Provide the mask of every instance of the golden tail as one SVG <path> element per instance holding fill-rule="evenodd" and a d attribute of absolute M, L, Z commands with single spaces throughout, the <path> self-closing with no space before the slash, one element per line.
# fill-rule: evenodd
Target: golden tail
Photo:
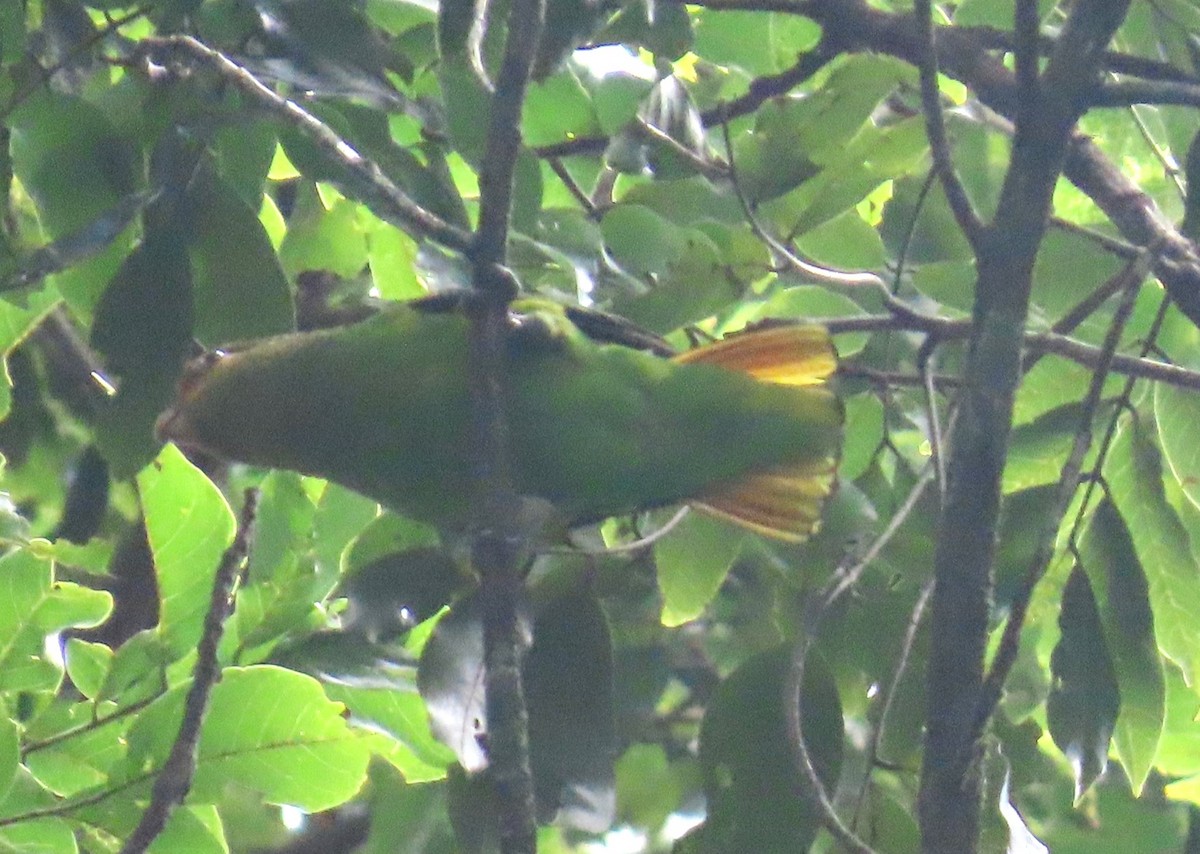
<path fill-rule="evenodd" d="M 732 334 L 718 341 L 683 352 L 673 357 L 679 363 L 699 362 L 711 364 L 746 373 L 764 382 L 804 386 L 822 384 L 837 368 L 837 357 L 827 329 L 821 326 L 797 324 Z"/>
<path fill-rule="evenodd" d="M 803 542 L 819 528 L 823 504 L 835 488 L 837 460 L 836 454 L 752 473 L 709 494 L 697 497 L 692 503 L 699 510 L 727 520 L 760 534 L 790 542 Z M 747 373 L 760 381 L 795 386 L 821 386 L 837 368 L 837 357 L 828 332 L 824 327 L 813 325 L 790 325 L 730 335 L 719 341 L 687 351 L 674 357 L 677 362 L 701 362 Z M 830 395 L 828 405 L 840 407 L 840 403 Z"/>

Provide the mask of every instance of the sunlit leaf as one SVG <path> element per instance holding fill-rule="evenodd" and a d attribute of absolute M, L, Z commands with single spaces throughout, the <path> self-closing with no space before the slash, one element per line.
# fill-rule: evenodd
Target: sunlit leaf
<path fill-rule="evenodd" d="M 656 546 L 659 587 L 663 595 L 662 623 L 667 626 L 680 625 L 698 617 L 716 594 L 740 549 L 742 535 L 727 524 L 693 511 L 688 514 L 676 528 Z"/>
<path fill-rule="evenodd" d="M 209 603 L 212 583 L 220 558 L 232 539 L 235 523 L 230 508 L 217 488 L 172 445 L 166 445 L 156 461 L 138 475 L 138 485 L 158 582 L 160 602 L 160 632 L 171 648 L 181 653 L 195 644 Z"/>
<path fill-rule="evenodd" d="M 328 699 L 315 679 L 270 665 L 244 668 L 227 668 L 213 689 L 201 736 L 191 797 L 198 802 L 210 802 L 228 784 L 237 783 L 260 793 L 267 802 L 294 805 L 313 812 L 341 803 L 356 793 L 364 781 L 369 751 L 367 739 L 349 727 L 342 716 L 343 706 Z M 129 734 L 130 758 L 115 779 L 131 781 L 143 780 L 164 761 L 176 734 L 187 684 L 173 690 L 142 712 Z"/>
<path fill-rule="evenodd" d="M 1151 432 L 1134 420 L 1119 432 L 1110 450 L 1105 471 L 1113 501 L 1127 525 L 1138 560 L 1144 569 L 1154 620 L 1154 633 L 1161 651 L 1179 666 L 1191 685 L 1200 684 L 1200 628 L 1194 617 L 1200 610 L 1200 566 L 1193 555 L 1187 533 L 1165 495 L 1160 451 L 1151 441 Z"/>

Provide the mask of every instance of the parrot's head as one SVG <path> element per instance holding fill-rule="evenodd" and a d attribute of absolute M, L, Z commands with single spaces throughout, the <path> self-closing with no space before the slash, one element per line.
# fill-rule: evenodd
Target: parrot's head
<path fill-rule="evenodd" d="M 159 415 L 155 423 L 155 434 L 159 441 L 172 442 L 184 448 L 199 450 L 205 450 L 188 415 L 188 404 L 196 395 L 216 365 L 228 355 L 225 351 L 217 349 L 207 351 L 189 360 L 185 365 L 178 384 L 176 397 L 172 405 Z"/>

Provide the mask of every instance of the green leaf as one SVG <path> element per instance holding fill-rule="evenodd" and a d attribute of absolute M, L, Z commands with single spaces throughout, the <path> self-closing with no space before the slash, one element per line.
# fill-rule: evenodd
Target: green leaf
<path fill-rule="evenodd" d="M 97 625 L 107 617 L 112 607 L 112 598 L 108 593 L 89 589 L 73 583 L 53 580 L 53 565 L 19 548 L 0 558 L 0 691 L 33 690 L 51 690 L 57 685 L 61 675 L 57 666 L 44 657 L 44 642 L 47 636 L 71 627 L 89 627 Z"/>
<path fill-rule="evenodd" d="M 185 805 L 172 811 L 167 823 L 161 834 L 155 838 L 148 850 L 148 854 L 174 854 L 185 851 L 189 854 L 228 854 L 229 850 L 222 827 L 222 822 L 215 806 L 201 804 L 197 805 Z"/>
<path fill-rule="evenodd" d="M 59 797 L 71 797 L 79 792 L 107 782 L 110 770 L 125 757 L 124 733 L 133 722 L 133 716 L 117 714 L 115 706 L 111 702 L 98 705 L 86 701 L 68 705 L 55 704 L 29 726 L 25 733 L 26 750 L 24 760 L 26 766 L 40 784 Z"/>
<path fill-rule="evenodd" d="M 625 43 L 632 46 L 639 45 L 658 57 L 672 61 L 680 58 L 691 48 L 693 37 L 691 19 L 688 11 L 681 6 L 657 3 L 653 0 L 635 0 L 625 6 L 610 22 L 607 28 L 597 35 L 594 40 L 597 44 L 616 43 Z"/>
<path fill-rule="evenodd" d="M 655 548 L 659 587 L 663 597 L 661 620 L 665 626 L 677 626 L 697 618 L 714 598 L 741 548 L 743 537 L 727 524 L 697 512 L 691 512 Z"/>
<path fill-rule="evenodd" d="M 483 675 L 483 637 L 478 596 L 474 594 L 461 600 L 438 618 L 433 631 L 421 654 L 418 673 L 419 690 L 426 705 L 433 732 L 437 738 L 454 752 L 460 765 L 469 773 L 479 772 L 487 766 L 487 756 L 480 742 L 485 730 Z"/>
<path fill-rule="evenodd" d="M 1200 509 L 1200 447 L 1195 443 L 1192 431 L 1200 420 L 1200 401 L 1194 392 L 1179 389 L 1164 383 L 1155 383 L 1154 388 L 1154 412 L 1162 450 L 1172 475 L 1190 502 Z"/>
<path fill-rule="evenodd" d="M 600 227 L 606 246 L 616 262 L 633 276 L 664 275 L 669 272 L 671 265 L 685 252 L 686 242 L 682 231 L 648 208 L 638 204 L 623 204 L 612 207 L 605 215 Z"/>
<path fill-rule="evenodd" d="M 359 223 L 357 203 L 345 198 L 335 198 L 328 206 L 313 187 L 309 186 L 300 189 L 286 235 L 279 251 L 279 258 L 284 270 L 292 277 L 307 270 L 326 270 L 345 278 L 351 278 L 357 275 L 368 261 L 366 236 Z"/>
<path fill-rule="evenodd" d="M 1163 774 L 1176 777 L 1189 776 L 1200 773 L 1200 727 L 1195 726 L 1200 713 L 1200 698 L 1185 682 L 1179 669 L 1173 666 L 1166 666 L 1167 703 L 1166 720 L 1155 763 L 1156 769 Z"/>
<path fill-rule="evenodd" d="M 233 539 L 235 524 L 233 513 L 218 489 L 172 445 L 166 445 L 154 463 L 139 473 L 137 480 L 149 541 L 154 558 L 160 596 L 160 630 L 170 649 L 180 656 L 196 644 L 209 604 L 213 578 L 222 555 Z"/>
<path fill-rule="evenodd" d="M 343 706 L 326 698 L 317 680 L 276 666 L 259 666 L 226 668 L 213 688 L 199 743 L 196 772 L 190 796 L 194 803 L 212 803 L 230 783 L 258 792 L 269 803 L 293 805 L 312 813 L 339 805 L 355 795 L 363 783 L 370 752 L 367 738 L 351 729 L 342 716 Z M 173 689 L 142 712 L 128 734 L 129 758 L 114 774 L 114 782 L 147 780 L 165 759 L 176 736 L 188 684 Z"/>
<path fill-rule="evenodd" d="M 1194 617 L 1200 612 L 1200 567 L 1193 555 L 1187 533 L 1165 496 L 1160 452 L 1150 439 L 1149 431 L 1135 418 L 1119 432 L 1109 451 L 1104 472 L 1113 501 L 1128 526 L 1138 561 L 1145 572 L 1158 646 L 1167 657 L 1180 666 L 1191 685 L 1200 685 L 1200 626 Z"/>
<path fill-rule="evenodd" d="M 776 64 L 773 52 L 764 50 L 763 46 L 770 40 L 773 16 L 754 11 L 727 11 L 705 10 L 694 21 L 695 40 L 694 51 L 707 60 L 718 64 L 737 66 L 752 75 L 770 74 L 781 70 Z"/>
<path fill-rule="evenodd" d="M 1105 641 L 1103 627 L 1086 573 L 1077 566 L 1072 571 L 1063 594 L 1059 624 L 1062 634 L 1050 661 L 1053 682 L 1046 709 L 1050 732 L 1056 744 L 1070 761 L 1075 777 L 1075 803 L 1079 800 L 1106 769 L 1110 742 L 1120 705 L 1119 688 Z"/>
<path fill-rule="evenodd" d="M 1147 580 L 1125 521 L 1106 498 L 1095 510 L 1080 544 L 1080 560 L 1093 590 L 1120 695 L 1120 709 L 1114 733 L 1114 746 L 1130 780 L 1134 792 L 1140 792 L 1153 764 L 1165 717 L 1165 685 L 1162 665 L 1155 639 L 1155 628 Z"/>
<path fill-rule="evenodd" d="M 202 170 L 190 187 L 189 200 L 194 228 L 189 246 L 195 306 L 195 337 L 208 346 L 287 332 L 295 326 L 289 286 L 256 211 L 247 206 L 227 183 Z"/>
<path fill-rule="evenodd" d="M 92 699 L 97 697 L 110 670 L 114 656 L 112 649 L 101 643 L 94 643 L 75 638 L 69 638 L 66 647 L 66 667 L 72 683 L 85 696 Z"/>
<path fill-rule="evenodd" d="M 0 373 L 0 419 L 6 418 L 10 411 L 12 401 L 11 397 L 12 381 L 8 371 L 7 358 L 14 348 L 18 346 L 52 309 L 58 300 L 56 292 L 51 288 L 28 295 L 25 299 L 25 307 L 20 307 L 0 298 L 0 354 L 4 358 L 3 369 Z"/>
<path fill-rule="evenodd" d="M 846 416 L 845 439 L 838 471 L 839 477 L 846 480 L 854 480 L 866 471 L 875 455 L 879 452 L 884 436 L 884 425 L 885 413 L 883 405 L 875 394 L 865 393 L 844 398 Z"/>
<path fill-rule="evenodd" d="M 903 66 L 895 60 L 878 56 L 860 55 L 841 63 L 823 86 L 805 98 L 776 99 L 767 103 L 756 113 L 755 134 L 740 136 L 735 145 L 734 159 L 743 191 L 751 201 L 762 201 L 780 196 L 817 174 L 821 166 L 842 160 L 846 146 L 868 119 L 880 100 L 893 90 L 899 81 Z"/>
<path fill-rule="evenodd" d="M 140 168 L 135 151 L 99 108 L 85 101 L 41 86 L 12 116 L 12 168 L 34 200 L 42 223 L 51 239 L 65 237 L 99 218 L 138 188 Z M 133 243 L 130 235 L 114 241 L 105 251 L 70 271 L 54 277 L 56 286 L 75 310 L 84 317 L 89 316 L 108 280 L 113 276 Z"/>
<path fill-rule="evenodd" d="M 522 131 L 525 144 L 529 146 L 549 145 L 578 137 L 594 135 L 600 130 L 590 99 L 577 78 L 571 73 L 558 73 L 539 83 L 535 83 L 530 86 L 522 111 Z"/>
<path fill-rule="evenodd" d="M 71 826 L 65 820 L 53 818 L 26 821 L 5 827 L 0 827 L 0 850 L 6 854 L 76 854 L 78 847 Z"/>
<path fill-rule="evenodd" d="M 525 660 L 523 671 L 529 714 L 530 757 L 540 816 L 558 815 L 558 823 L 590 833 L 604 833 L 612 822 L 615 804 L 613 760 L 616 750 L 613 690 L 613 662 L 608 623 L 596 599 L 586 592 L 574 592 L 541 604 L 534 628 L 534 642 Z"/>
<path fill-rule="evenodd" d="M 705 715 L 700 736 L 700 754 L 708 806 L 699 852 L 806 851 L 821 827 L 820 819 L 797 793 L 809 785 L 796 768 L 788 747 L 781 691 L 791 662 L 791 647 L 782 647 L 754 656 L 723 681 Z M 830 670 L 816 654 L 808 659 L 801 695 L 801 712 L 806 743 L 819 778 L 828 791 L 835 789 L 842 762 L 843 717 L 837 690 Z"/>
<path fill-rule="evenodd" d="M 1003 475 L 1003 490 L 1005 494 L 1057 482 L 1071 450 L 1074 432 L 1078 428 L 1080 411 L 1078 406 L 1064 406 L 1036 419 L 1032 423 L 1016 426 L 1012 432 L 1009 444 L 1009 451 Z"/>
<path fill-rule="evenodd" d="M 353 725 L 376 737 L 372 749 L 387 760 L 412 783 L 444 779 L 447 765 L 454 761 L 454 753 L 435 739 L 423 700 L 418 691 L 415 665 L 400 655 L 396 646 L 372 643 L 355 634 L 329 632 L 316 635 L 276 657 L 279 663 L 310 674 L 322 682 L 327 696 L 346 705 Z"/>
<path fill-rule="evenodd" d="M 17 725 L 10 717 L 0 717 L 0 804 L 6 798 L 16 779 L 20 763 L 20 743 Z"/>
<path fill-rule="evenodd" d="M 97 306 L 90 342 L 105 359 L 105 366 L 118 386 L 117 395 L 104 401 L 98 416 L 97 443 L 116 477 L 130 477 L 152 459 L 159 446 L 153 432 L 154 421 L 171 399 L 192 336 L 192 299 L 190 271 L 187 266 L 183 236 L 172 228 L 164 228 L 149 237 L 125 260 Z"/>
<path fill-rule="evenodd" d="M 632 744 L 616 762 L 617 788 L 617 816 L 619 821 L 653 830 L 662 826 L 683 797 L 685 786 L 678 769 L 671 765 L 661 744 Z"/>
<path fill-rule="evenodd" d="M 372 767 L 369 793 L 371 814 L 370 831 L 362 854 L 392 854 L 410 847 L 416 835 L 422 840 L 421 854 L 462 854 L 462 848 L 457 844 L 447 815 L 446 786 L 434 784 L 414 785 L 388 766 L 378 764 Z"/>

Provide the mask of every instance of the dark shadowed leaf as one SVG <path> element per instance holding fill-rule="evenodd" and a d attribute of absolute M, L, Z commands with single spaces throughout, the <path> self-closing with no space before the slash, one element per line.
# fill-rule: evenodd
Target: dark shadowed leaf
<path fill-rule="evenodd" d="M 542 604 L 534 629 L 534 642 L 524 664 L 525 685 L 530 717 L 529 738 L 539 812 L 547 820 L 557 813 L 559 822 L 592 833 L 605 832 L 612 821 L 615 804 L 613 761 L 617 750 L 613 713 L 612 654 L 607 621 L 595 598 L 585 593 L 572 593 Z"/>
<path fill-rule="evenodd" d="M 426 704 L 433 731 L 439 740 L 453 750 L 460 764 L 469 773 L 477 773 L 486 767 L 484 708 L 483 642 L 477 594 L 459 601 L 439 619 L 433 632 L 421 655 L 418 673 L 420 693 Z"/>
<path fill-rule="evenodd" d="M 1094 594 L 1120 696 L 1120 709 L 1113 736 L 1115 749 L 1136 792 L 1140 792 L 1153 763 L 1165 718 L 1165 688 L 1163 670 L 1155 637 L 1155 626 L 1145 572 L 1139 561 L 1126 524 L 1114 506 L 1106 499 L 1097 506 L 1080 545 L 1080 558 Z"/>
<path fill-rule="evenodd" d="M 1052 686 L 1046 710 L 1050 733 L 1071 764 L 1075 774 L 1075 799 L 1077 803 L 1106 768 L 1109 746 L 1120 703 L 1119 688 L 1105 641 L 1103 627 L 1086 573 L 1076 566 L 1072 571 L 1063 594 L 1059 621 L 1061 637 L 1051 659 Z"/>
<path fill-rule="evenodd" d="M 698 852 L 767 851 L 805 851 L 818 832 L 821 822 L 796 792 L 809 786 L 793 763 L 787 740 L 782 688 L 791 660 L 791 647 L 782 647 L 753 657 L 725 680 L 708 709 L 701 732 L 700 754 L 708 803 L 707 819 L 699 836 Z M 806 743 L 819 776 L 828 791 L 835 787 L 841 769 L 843 724 L 841 707 L 833 677 L 819 657 L 811 656 L 807 664 L 801 704 Z"/>

